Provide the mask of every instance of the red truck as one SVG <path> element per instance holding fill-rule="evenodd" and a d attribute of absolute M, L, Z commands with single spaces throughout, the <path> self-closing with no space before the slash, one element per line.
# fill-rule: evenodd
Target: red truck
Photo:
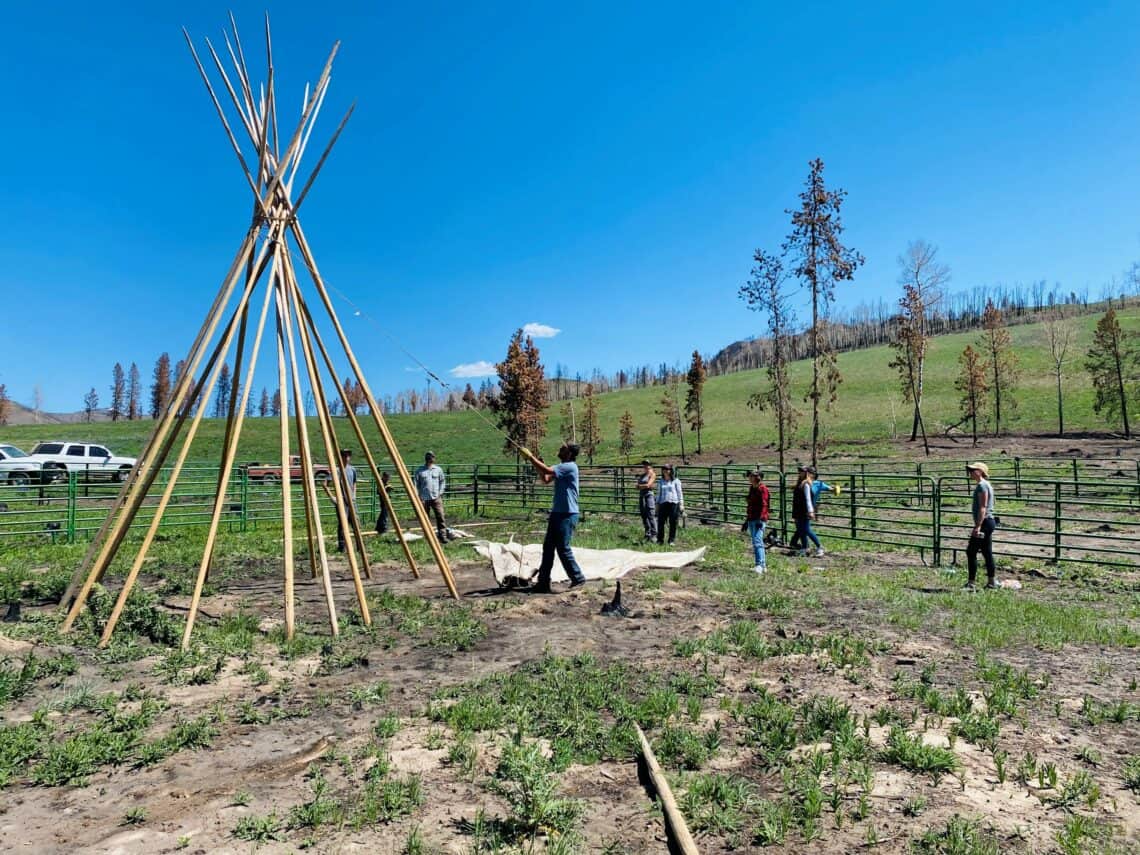
<path fill-rule="evenodd" d="M 282 478 L 282 465 L 262 464 L 256 462 L 243 465 L 250 482 L 268 484 L 279 483 Z M 324 463 L 313 463 L 314 480 L 319 483 L 331 480 L 332 474 L 331 469 Z M 290 458 L 290 481 L 299 482 L 302 477 L 301 457 L 293 454 Z"/>

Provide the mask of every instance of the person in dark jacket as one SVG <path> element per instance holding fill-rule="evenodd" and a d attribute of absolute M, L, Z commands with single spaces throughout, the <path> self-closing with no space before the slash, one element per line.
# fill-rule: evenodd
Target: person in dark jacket
<path fill-rule="evenodd" d="M 742 529 L 748 533 L 751 539 L 755 563 L 754 572 L 761 574 L 766 573 L 766 557 L 764 535 L 770 512 L 770 493 L 763 481 L 764 473 L 757 469 L 749 474 L 750 486 L 747 499 L 746 519 Z"/>
<path fill-rule="evenodd" d="M 822 557 L 824 553 L 820 540 L 811 527 L 811 522 L 815 517 L 815 509 L 812 493 L 812 480 L 808 466 L 802 464 L 798 470 L 797 482 L 793 493 L 792 512 L 793 519 L 796 525 L 796 532 L 793 541 L 793 548 L 797 543 L 803 546 L 801 554 L 808 555 L 808 541 L 816 545 L 815 556 Z"/>

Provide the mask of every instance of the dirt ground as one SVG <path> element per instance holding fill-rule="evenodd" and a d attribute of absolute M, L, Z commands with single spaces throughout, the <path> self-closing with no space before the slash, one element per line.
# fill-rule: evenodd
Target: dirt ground
<path fill-rule="evenodd" d="M 760 763 L 755 749 L 742 743 L 726 699 L 749 696 L 760 685 L 790 703 L 817 695 L 838 698 L 860 717 L 882 708 L 915 706 L 899 697 L 893 677 L 899 671 L 916 676 L 926 663 L 937 663 L 938 684 L 981 694 L 971 679 L 976 657 L 945 632 L 902 630 L 893 624 L 890 603 L 823 597 L 778 616 L 705 589 L 721 572 L 701 566 L 626 587 L 632 617 L 622 619 L 598 614 L 613 592 L 596 585 L 547 597 L 492 591 L 493 578 L 484 561 L 465 560 L 455 566 L 457 582 L 488 634 L 462 653 L 399 639 L 370 649 L 349 668 L 322 669 L 320 653 L 267 661 L 270 680 L 258 686 L 231 659 L 212 683 L 161 686 L 170 708 L 191 716 L 220 703 L 231 711 L 208 748 L 181 751 L 155 767 L 100 770 L 82 786 L 44 787 L 11 785 L 0 791 L 0 850 L 15 852 L 291 852 L 305 846 L 321 852 L 472 851 L 471 827 L 479 812 L 502 816 L 507 808 L 482 782 L 495 767 L 496 737 L 480 736 L 476 771 L 464 776 L 448 759 L 449 733 L 424 715 L 439 690 L 515 669 L 547 652 L 562 656 L 585 654 L 653 669 L 709 670 L 708 657 L 676 655 L 677 639 L 700 639 L 741 619 L 754 622 L 763 638 L 780 639 L 839 633 L 877 640 L 867 663 L 857 671 L 828 666 L 815 654 L 784 655 L 756 661 L 728 651 L 710 663 L 721 687 L 700 712 L 701 726 L 723 725 L 722 745 L 703 770 L 748 778 L 761 798 L 776 795 L 781 777 Z M 824 812 L 820 836 L 808 844 L 792 831 L 784 843 L 765 848 L 731 833 L 698 833 L 701 852 L 905 852 L 923 830 L 941 828 L 956 815 L 978 818 L 1003 851 L 1057 852 L 1056 834 L 1071 813 L 1054 805 L 1037 781 L 999 780 L 992 754 L 960 738 L 954 744 L 962 770 L 939 780 L 876 761 L 868 819 L 835 828 Z M 1001 650 L 999 660 L 1047 680 L 1049 690 L 1002 726 L 1000 743 L 1011 765 L 1027 751 L 1062 768 L 1062 781 L 1087 753 L 1102 793 L 1090 813 L 1117 831 L 1109 851 L 1140 851 L 1140 812 L 1136 794 L 1124 788 L 1121 765 L 1140 751 L 1137 721 L 1091 727 L 1077 716 L 1085 697 L 1139 701 L 1135 649 L 1068 645 L 1058 650 Z M 409 816 L 363 828 L 324 826 L 310 835 L 295 830 L 260 845 L 235 838 L 232 831 L 243 816 L 283 815 L 312 796 L 307 772 L 319 765 L 334 789 L 352 785 L 333 758 L 354 757 L 370 740 L 378 710 L 399 715 L 400 728 L 386 745 L 393 773 L 416 773 L 422 782 L 424 803 Z M 558 777 L 562 794 L 585 802 L 581 842 L 567 851 L 641 853 L 667 850 L 660 814 L 641 783 L 633 759 L 571 766 Z M 267 617 L 279 613 L 279 583 L 267 578 L 230 586 L 204 603 L 206 622 L 241 607 Z M 115 673 L 82 657 L 80 672 L 54 691 L 56 697 L 79 684 L 96 692 L 121 689 L 129 683 L 156 685 L 154 656 L 127 663 Z M 369 587 L 446 603 L 447 591 L 430 566 L 419 581 L 398 566 L 378 567 Z M 829 558 L 808 567 L 778 558 L 771 574 L 794 601 L 798 574 L 825 574 L 836 569 Z M 310 708 L 307 715 L 244 725 L 232 711 L 238 701 L 266 711 L 283 704 Z M 307 580 L 299 585 L 299 616 L 320 632 L 321 587 Z M 867 572 L 887 574 L 915 565 L 911 555 L 851 555 Z M 351 689 L 384 681 L 391 689 L 381 707 L 359 709 L 347 699 Z M 952 719 L 927 716 L 923 740 L 946 746 Z M 28 697 L 5 712 L 7 724 L 27 719 L 45 697 Z M 1022 596 L 1052 598 L 1051 582 L 1026 576 Z M 335 584 L 341 611 L 353 610 L 352 584 L 343 577 Z M 25 656 L 30 644 L 0 635 L 5 657 Z M 961 581 L 929 570 L 931 592 L 954 589 Z M 888 727 L 870 723 L 866 735 L 876 748 L 886 743 Z M 418 827 L 425 848 L 414 850 L 407 841 Z M 292 682 L 287 701 L 275 689 L 283 678 Z M 123 819 L 145 808 L 145 820 L 135 825 Z M 914 799 L 926 799 L 921 814 L 914 815 Z M 165 601 L 176 613 L 183 600 Z"/>

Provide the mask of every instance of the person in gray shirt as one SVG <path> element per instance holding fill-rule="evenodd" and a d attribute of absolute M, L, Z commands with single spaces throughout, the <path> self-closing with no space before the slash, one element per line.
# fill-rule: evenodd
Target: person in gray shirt
<path fill-rule="evenodd" d="M 425 455 L 425 463 L 414 472 L 414 481 L 418 495 L 428 513 L 433 513 L 436 521 L 437 535 L 441 543 L 452 539 L 446 522 L 442 499 L 446 486 L 446 477 L 442 468 L 435 463 L 435 454 L 429 450 Z"/>
<path fill-rule="evenodd" d="M 341 488 L 346 500 L 345 516 L 350 526 L 355 529 L 357 525 L 356 516 L 356 503 L 357 471 L 351 463 L 351 451 L 347 449 L 341 449 L 342 473 Z M 346 552 L 346 545 L 347 533 L 344 527 L 341 515 L 337 514 L 338 525 L 337 530 L 338 552 Z"/>

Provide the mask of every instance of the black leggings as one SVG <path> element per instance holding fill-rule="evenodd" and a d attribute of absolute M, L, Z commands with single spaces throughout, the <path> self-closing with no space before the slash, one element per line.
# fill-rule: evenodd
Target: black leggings
<path fill-rule="evenodd" d="M 977 567 L 977 553 L 981 552 L 985 562 L 988 580 L 993 581 L 995 577 L 995 563 L 992 550 L 992 536 L 996 526 L 995 520 L 991 517 L 987 517 L 982 524 L 980 533 L 975 536 L 972 532 L 967 549 L 968 580 L 972 582 L 976 579 Z"/>

